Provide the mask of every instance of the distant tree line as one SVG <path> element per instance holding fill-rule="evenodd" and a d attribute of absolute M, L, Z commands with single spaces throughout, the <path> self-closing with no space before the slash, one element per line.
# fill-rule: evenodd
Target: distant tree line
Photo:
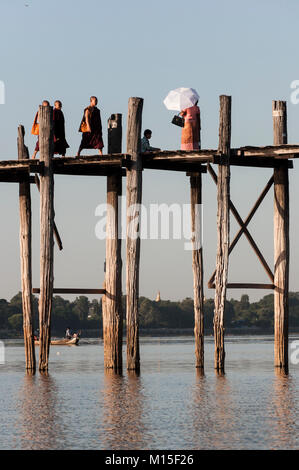
<path fill-rule="evenodd" d="M 102 307 L 101 300 L 94 299 L 90 301 L 86 296 L 79 296 L 73 302 L 58 296 L 53 296 L 52 325 L 53 330 L 63 332 L 68 326 L 73 330 L 102 329 Z M 140 312 L 140 328 L 174 328 L 178 329 L 193 328 L 194 322 L 193 300 L 189 297 L 179 302 L 162 300 L 157 302 L 141 296 L 139 300 Z M 240 301 L 232 299 L 226 302 L 225 323 L 225 328 L 256 327 L 272 330 L 274 321 L 273 294 L 268 294 L 257 302 L 250 303 L 248 295 L 242 295 Z M 21 333 L 23 320 L 22 313 L 22 300 L 21 291 L 9 301 L 0 298 L 0 330 L 13 330 Z M 289 304 L 290 310 L 289 323 L 290 327 L 299 327 L 299 292 L 289 294 Z M 204 303 L 205 328 L 213 328 L 214 300 L 208 298 Z M 38 300 L 34 295 L 33 300 L 35 328 L 38 328 Z M 124 322 L 125 320 L 125 296 L 123 298 Z"/>

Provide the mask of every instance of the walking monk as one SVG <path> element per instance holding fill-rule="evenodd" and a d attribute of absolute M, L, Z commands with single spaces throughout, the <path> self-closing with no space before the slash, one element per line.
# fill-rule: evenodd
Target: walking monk
<path fill-rule="evenodd" d="M 69 146 L 66 140 L 65 135 L 65 124 L 64 115 L 61 109 L 62 108 L 62 104 L 60 100 L 56 100 L 54 104 L 53 116 L 54 126 L 54 154 L 58 154 L 64 156 L 65 156 L 66 150 Z"/>
<path fill-rule="evenodd" d="M 61 101 L 57 100 L 54 104 L 53 115 L 53 122 L 54 130 L 53 128 L 54 140 L 54 154 L 59 154 L 65 157 L 66 150 L 69 146 L 65 138 L 65 124 L 63 112 L 61 111 L 62 105 Z M 39 140 L 37 140 L 36 146 L 32 157 L 34 160 L 39 150 Z M 50 106 L 49 101 L 45 100 L 42 103 L 43 106 Z M 36 114 L 34 122 L 34 126 L 38 124 L 37 119 L 38 121 L 38 112 Z"/>
<path fill-rule="evenodd" d="M 32 129 L 32 133 L 34 133 L 34 135 L 38 135 L 38 111 L 35 116 L 35 117 Z M 37 140 L 35 149 L 33 155 L 32 154 L 32 159 L 35 159 L 36 156 L 39 151 L 39 140 Z M 44 100 L 42 103 L 42 106 L 49 106 L 50 104 L 48 100 Z"/>
<path fill-rule="evenodd" d="M 90 105 L 84 110 L 84 114 L 80 125 L 79 132 L 82 132 L 82 138 L 81 143 L 78 150 L 77 157 L 79 157 L 82 149 L 98 149 L 100 155 L 102 155 L 102 149 L 104 146 L 102 136 L 102 127 L 100 110 L 97 107 L 98 100 L 96 96 L 91 96 L 90 101 Z"/>

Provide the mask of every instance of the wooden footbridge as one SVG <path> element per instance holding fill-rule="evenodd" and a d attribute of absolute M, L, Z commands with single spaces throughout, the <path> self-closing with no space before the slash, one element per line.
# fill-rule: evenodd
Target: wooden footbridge
<path fill-rule="evenodd" d="M 215 288 L 214 332 L 215 346 L 215 370 L 224 372 L 225 357 L 224 338 L 224 321 L 226 288 L 266 288 L 274 291 L 275 344 L 274 366 L 288 372 L 288 300 L 289 278 L 289 193 L 288 172 L 293 166 L 293 159 L 299 157 L 299 145 L 287 145 L 287 125 L 286 102 L 273 100 L 272 107 L 274 138 L 274 146 L 231 148 L 231 97 L 222 95 L 220 101 L 219 144 L 218 149 L 185 152 L 181 151 L 163 151 L 146 154 L 140 154 L 140 146 L 143 98 L 129 98 L 126 153 L 122 153 L 122 115 L 113 114 L 108 123 L 108 154 L 101 156 L 53 158 L 53 133 L 52 108 L 40 106 L 39 110 L 40 136 L 40 160 L 30 160 L 24 141 L 24 127 L 18 126 L 18 160 L 0 161 L 0 182 L 19 182 L 20 222 L 20 246 L 26 368 L 34 371 L 36 367 L 33 333 L 32 293 L 39 293 L 39 323 L 40 335 L 39 370 L 48 370 L 52 299 L 53 293 L 103 293 L 103 318 L 104 366 L 119 372 L 122 368 L 123 315 L 121 302 L 122 290 L 122 269 L 118 199 L 122 192 L 122 178 L 126 176 L 127 222 L 126 259 L 126 319 L 127 341 L 127 369 L 138 371 L 140 367 L 138 306 L 139 278 L 140 238 L 132 236 L 132 222 L 140 227 L 140 204 L 142 200 L 142 174 L 144 169 L 180 171 L 190 177 L 192 234 L 198 224 L 196 206 L 202 202 L 202 174 L 210 174 L 217 186 L 217 245 L 216 268 L 208 283 L 209 287 Z M 54 219 L 54 174 L 106 176 L 107 180 L 107 202 L 114 210 L 107 211 L 106 264 L 105 284 L 102 289 L 58 288 L 53 286 L 53 253 L 54 235 L 61 250 L 62 244 Z M 246 219 L 242 219 L 230 198 L 230 169 L 232 165 L 261 168 L 273 168 L 273 174 Z M 229 254 L 244 233 L 258 257 L 269 279 L 269 284 L 251 283 L 228 283 Z M 274 268 L 269 267 L 247 227 L 268 191 L 274 187 Z M 204 368 L 203 262 L 203 248 L 197 246 L 193 235 L 193 268 L 196 368 Z M 32 289 L 31 246 L 31 207 L 30 184 L 37 184 L 40 192 L 40 287 Z M 230 211 L 236 219 L 241 229 L 230 242 Z"/>

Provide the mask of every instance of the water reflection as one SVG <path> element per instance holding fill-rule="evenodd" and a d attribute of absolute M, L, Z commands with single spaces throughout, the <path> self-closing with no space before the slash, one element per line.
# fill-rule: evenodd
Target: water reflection
<path fill-rule="evenodd" d="M 17 449 L 57 449 L 62 440 L 62 431 L 61 422 L 59 416 L 56 412 L 57 398 L 57 390 L 55 382 L 51 376 L 47 373 L 36 375 L 27 372 L 19 392 L 19 398 L 17 408 L 18 415 L 16 436 L 14 440 L 15 441 L 13 447 Z"/>
<path fill-rule="evenodd" d="M 193 431 L 193 441 L 194 443 L 193 448 L 198 449 L 202 449 L 209 448 L 209 443 L 207 439 L 206 429 L 211 429 L 213 425 L 211 414 L 206 412 L 209 399 L 209 389 L 207 381 L 202 369 L 196 369 L 196 385 L 194 389 L 193 397 L 191 409 L 191 413 L 193 423 L 192 427 Z"/>
<path fill-rule="evenodd" d="M 224 449 L 229 447 L 228 441 L 236 444 L 238 441 L 238 435 L 236 431 L 237 407 L 233 400 L 233 393 L 228 378 L 222 373 L 218 373 L 218 377 L 216 377 L 215 396 L 215 420 L 217 424 L 214 443 L 215 447 L 219 449 Z"/>
<path fill-rule="evenodd" d="M 272 341 L 256 338 L 235 340 L 231 346 L 231 358 L 228 362 L 225 377 L 214 373 L 213 344 L 209 344 L 205 372 L 194 368 L 193 341 L 179 339 L 145 340 L 143 366 L 141 375 L 124 371 L 124 375 L 118 375 L 111 371 L 104 372 L 97 345 L 93 344 L 81 348 L 69 349 L 59 356 L 52 356 L 51 375 L 24 376 L 23 350 L 19 347 L 10 347 L 7 354 L 8 362 L 1 370 L 0 390 L 2 432 L 0 436 L 0 447 L 10 449 L 210 449 L 297 449 L 299 442 L 299 393 L 299 371 L 293 366 L 289 377 L 277 368 L 273 375 Z"/>
<path fill-rule="evenodd" d="M 212 448 L 223 449 L 228 448 L 227 441 L 236 442 L 238 438 L 235 425 L 236 415 L 236 406 L 233 401 L 232 392 L 229 383 L 224 374 L 216 374 L 213 381 L 212 377 L 206 378 L 201 371 L 197 371 L 196 376 L 196 385 L 194 389 L 193 398 L 194 408 L 192 413 L 193 421 L 193 436 L 194 448 L 201 449 L 208 449 Z"/>
<path fill-rule="evenodd" d="M 271 434 L 272 448 L 296 448 L 298 445 L 298 426 L 296 426 L 296 412 L 298 408 L 296 405 L 296 391 L 294 386 L 292 377 L 279 368 L 275 368 L 275 377 L 273 381 L 273 387 L 271 387 L 271 392 L 269 404 L 269 414 L 272 418 Z"/>
<path fill-rule="evenodd" d="M 143 416 L 145 404 L 141 381 L 139 374 L 135 372 L 129 371 L 126 378 L 109 370 L 105 370 L 104 387 L 102 392 L 104 396 L 103 411 L 103 420 L 102 424 L 103 428 L 101 431 L 102 437 L 103 448 L 108 449 L 142 449 L 146 448 L 147 437 L 146 436 L 146 430 L 143 421 Z"/>

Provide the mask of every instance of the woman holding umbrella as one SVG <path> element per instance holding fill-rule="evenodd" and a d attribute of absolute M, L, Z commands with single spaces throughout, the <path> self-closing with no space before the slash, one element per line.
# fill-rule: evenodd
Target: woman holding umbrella
<path fill-rule="evenodd" d="M 168 109 L 180 111 L 180 116 L 184 117 L 184 127 L 182 128 L 181 145 L 181 150 L 198 150 L 200 147 L 200 131 L 201 127 L 200 118 L 200 110 L 197 105 L 199 97 L 198 93 L 193 88 L 178 88 L 170 92 L 165 99 L 164 103 Z"/>
<path fill-rule="evenodd" d="M 180 114 L 185 119 L 184 126 L 182 129 L 181 144 L 181 150 L 198 150 L 200 147 L 200 131 L 201 127 L 200 118 L 200 110 L 197 105 L 198 101 L 196 101 L 195 105 L 184 109 L 182 111 Z"/>

